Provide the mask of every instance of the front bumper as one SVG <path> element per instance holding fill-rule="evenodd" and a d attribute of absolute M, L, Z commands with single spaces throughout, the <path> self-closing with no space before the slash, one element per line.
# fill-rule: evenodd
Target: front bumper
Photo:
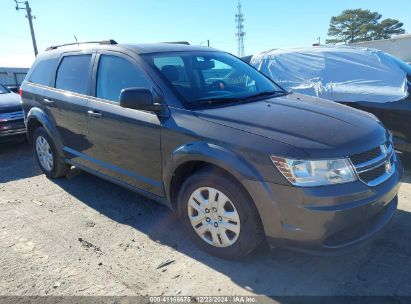
<path fill-rule="evenodd" d="M 259 182 L 246 181 L 246 185 L 255 201 L 263 223 L 268 243 L 273 247 L 286 247 L 302 251 L 323 255 L 341 254 L 362 244 L 371 239 L 388 224 L 396 212 L 398 200 L 397 196 L 403 171 L 402 163 L 398 160 L 396 170 L 391 177 L 381 184 L 375 187 L 370 187 L 360 181 L 345 184 L 308 188 L 296 187 L 267 183 L 262 187 L 255 184 Z"/>
<path fill-rule="evenodd" d="M 21 135 L 26 133 L 26 129 L 23 118 L 22 120 L 8 121 L 0 122 L 0 139 L 3 138 L 8 138 L 6 137 Z"/>

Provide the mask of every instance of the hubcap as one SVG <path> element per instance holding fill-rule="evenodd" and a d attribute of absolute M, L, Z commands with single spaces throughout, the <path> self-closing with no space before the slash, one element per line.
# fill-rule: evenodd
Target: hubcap
<path fill-rule="evenodd" d="M 50 146 L 46 139 L 42 136 L 38 136 L 36 140 L 36 148 L 37 156 L 41 165 L 45 170 L 50 171 L 53 169 L 53 157 Z"/>
<path fill-rule="evenodd" d="M 194 191 L 190 197 L 188 207 L 188 214 L 193 228 L 202 239 L 209 244 L 218 247 L 227 247 L 233 245 L 239 237 L 240 231 L 240 219 L 237 210 L 234 205 L 224 193 L 216 189 L 209 187 L 203 187 Z"/>

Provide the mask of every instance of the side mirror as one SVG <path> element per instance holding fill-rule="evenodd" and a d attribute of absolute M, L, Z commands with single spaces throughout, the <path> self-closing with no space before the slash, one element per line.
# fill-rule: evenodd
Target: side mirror
<path fill-rule="evenodd" d="M 150 90 L 142 88 L 126 88 L 121 91 L 120 96 L 120 106 L 126 108 L 156 112 L 162 111 L 163 107 L 160 103 L 155 103 L 153 96 Z"/>

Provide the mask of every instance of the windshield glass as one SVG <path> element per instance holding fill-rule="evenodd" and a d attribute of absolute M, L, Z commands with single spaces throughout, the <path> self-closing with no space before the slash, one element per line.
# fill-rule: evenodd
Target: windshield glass
<path fill-rule="evenodd" d="M 208 102 L 234 102 L 245 99 L 249 100 L 254 97 L 266 97 L 280 92 L 285 93 L 280 87 L 238 58 L 226 53 L 220 52 L 173 52 L 171 53 L 160 53 L 144 55 L 145 60 L 156 69 L 175 90 L 185 99 L 186 103 L 193 105 Z"/>
<path fill-rule="evenodd" d="M 7 88 L 0 84 L 0 94 L 3 94 L 10 93 L 10 92 Z"/>

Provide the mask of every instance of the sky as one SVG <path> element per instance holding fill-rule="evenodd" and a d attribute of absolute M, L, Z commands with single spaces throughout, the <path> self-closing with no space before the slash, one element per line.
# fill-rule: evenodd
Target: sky
<path fill-rule="evenodd" d="M 35 20 L 34 26 L 39 52 L 43 52 L 47 46 L 52 45 L 73 42 L 75 36 L 81 41 L 113 39 L 120 43 L 134 43 L 172 41 L 187 41 L 194 45 L 205 44 L 208 39 L 213 47 L 236 54 L 237 48 L 235 33 L 235 16 L 237 8 L 237 0 L 82 0 L 29 0 Z M 243 13 L 245 18 L 245 55 L 252 54 L 274 48 L 311 46 L 320 36 L 322 43 L 326 39 L 330 18 L 341 13 L 344 9 L 361 8 L 379 12 L 385 18 L 394 18 L 403 22 L 406 32 L 411 32 L 411 0 L 289 0 L 285 1 L 273 0 L 242 0 Z M 0 0 L 0 66 L 30 67 L 34 57 L 28 21 L 23 10 L 16 11 L 14 0 Z"/>

